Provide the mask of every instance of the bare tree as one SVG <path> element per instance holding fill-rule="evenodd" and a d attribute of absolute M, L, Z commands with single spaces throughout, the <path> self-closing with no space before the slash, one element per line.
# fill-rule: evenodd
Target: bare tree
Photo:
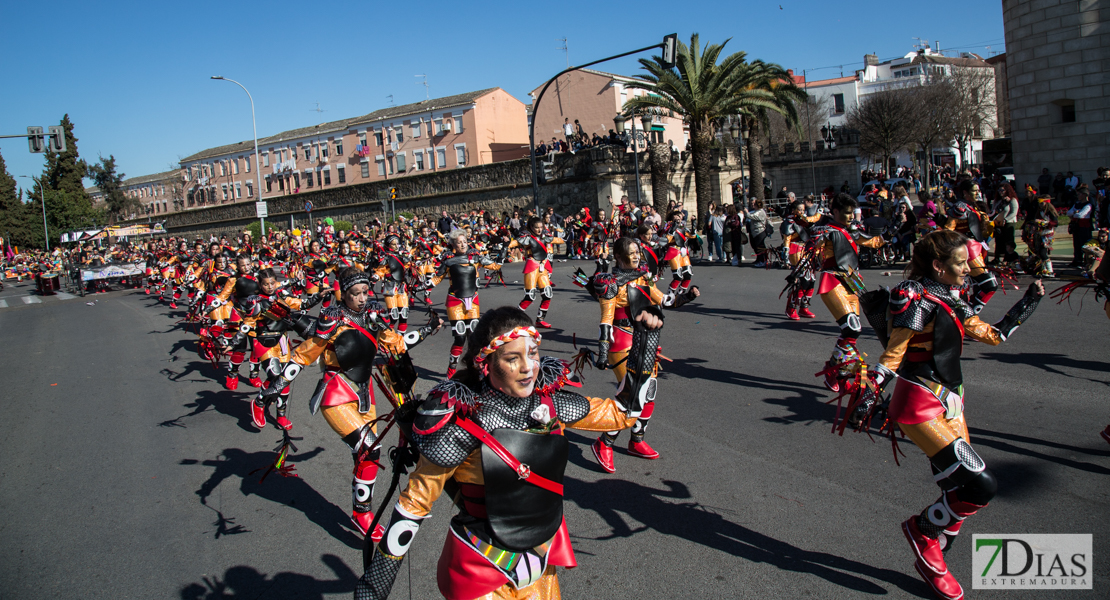
<path fill-rule="evenodd" d="M 996 122 L 994 75 L 993 69 L 981 68 L 953 68 L 944 82 L 952 88 L 951 104 L 947 107 L 951 114 L 952 124 L 952 136 L 957 143 L 961 165 L 967 164 L 964 153 L 973 139 L 980 139 L 993 132 Z"/>
<path fill-rule="evenodd" d="M 820 129 L 827 124 L 832 100 L 831 96 L 809 96 L 806 102 L 795 102 L 795 107 L 798 117 L 798 122 L 794 125 L 789 125 L 786 120 L 781 114 L 776 113 L 768 115 L 768 126 L 767 133 L 770 140 L 776 144 L 783 142 L 792 143 L 798 143 L 822 140 Z"/>
<path fill-rule="evenodd" d="M 913 142 L 913 124 L 915 117 L 911 95 L 913 91 L 900 89 L 868 95 L 849 111 L 847 117 L 847 126 L 860 132 L 860 147 L 861 151 L 872 156 L 881 158 L 884 171 L 889 169 L 890 158 L 899 151 L 908 148 Z"/>
<path fill-rule="evenodd" d="M 910 100 L 914 116 L 911 137 L 914 144 L 924 155 L 921 171 L 924 176 L 926 190 L 932 185 L 930 168 L 932 150 L 939 145 L 948 143 L 952 138 L 953 119 L 950 107 L 953 102 L 954 87 L 944 80 L 933 80 L 922 86 L 907 89 L 906 94 Z"/>

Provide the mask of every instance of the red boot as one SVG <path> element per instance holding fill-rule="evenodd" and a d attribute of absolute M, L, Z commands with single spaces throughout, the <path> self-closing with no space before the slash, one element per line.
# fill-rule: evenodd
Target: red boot
<path fill-rule="evenodd" d="M 264 404 L 260 404 L 256 401 L 251 401 L 251 414 L 253 423 L 257 428 L 262 429 L 266 427 L 266 408 Z"/>
<path fill-rule="evenodd" d="M 543 328 L 551 329 L 552 325 L 545 321 L 546 320 L 538 319 L 535 323 L 536 327 Z"/>
<path fill-rule="evenodd" d="M 798 312 L 801 317 L 808 318 L 814 318 L 817 316 L 807 307 L 801 307 Z"/>
<path fill-rule="evenodd" d="M 284 430 L 290 430 L 293 425 L 289 419 L 284 415 L 279 415 L 276 419 L 276 423 L 278 427 Z"/>
<path fill-rule="evenodd" d="M 639 442 L 629 440 L 628 451 L 631 455 L 642 458 L 652 460 L 659 458 L 660 454 L 651 447 L 646 441 L 642 440 L 638 441 Z"/>
<path fill-rule="evenodd" d="M 591 447 L 591 448 L 600 465 L 607 473 L 615 473 L 615 468 L 613 460 L 613 455 L 612 446 L 604 443 L 599 437 Z"/>
<path fill-rule="evenodd" d="M 833 392 L 839 392 L 840 388 L 839 381 L 837 377 L 837 371 L 832 364 L 833 363 L 827 361 L 825 364 L 825 370 L 823 382 L 828 389 Z"/>
<path fill-rule="evenodd" d="M 916 523 L 917 515 L 903 522 L 902 527 L 903 533 L 913 549 L 919 565 L 927 572 L 939 577 L 949 573 L 947 568 L 939 541 L 928 537 L 921 533 Z"/>
<path fill-rule="evenodd" d="M 799 314 L 798 310 L 792 307 L 787 307 L 786 314 L 789 320 L 800 320 Z"/>
<path fill-rule="evenodd" d="M 937 597 L 946 600 L 962 600 L 964 597 L 962 587 L 951 573 L 947 572 L 943 575 L 937 575 L 933 573 L 926 567 L 922 566 L 921 561 L 916 561 L 914 566 L 924 581 L 930 585 Z"/>
<path fill-rule="evenodd" d="M 253 387 L 260 389 L 263 387 L 263 383 L 261 379 L 256 375 L 250 377 L 248 383 Z"/>
<path fill-rule="evenodd" d="M 178 308 L 176 304 L 176 302 L 171 302 L 169 306 L 170 306 L 171 309 L 175 309 L 176 310 Z"/>
<path fill-rule="evenodd" d="M 225 383 L 226 389 L 234 391 L 238 388 L 239 378 L 238 374 L 226 375 Z"/>
<path fill-rule="evenodd" d="M 351 515 L 351 521 L 358 529 L 364 537 L 374 517 L 374 512 L 363 512 L 353 511 Z M 384 527 L 379 523 L 375 526 L 374 533 L 370 536 L 373 542 L 379 542 L 384 535 Z"/>

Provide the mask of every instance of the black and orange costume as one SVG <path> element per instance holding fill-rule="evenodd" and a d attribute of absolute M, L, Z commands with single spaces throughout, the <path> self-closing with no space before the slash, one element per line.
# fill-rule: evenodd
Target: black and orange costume
<path fill-rule="evenodd" d="M 371 300 L 360 312 L 349 308 L 345 302 L 337 302 L 331 307 L 322 310 L 309 337 L 292 351 L 291 358 L 277 377 L 263 391 L 263 398 L 278 397 L 301 372 L 304 368 L 319 359 L 325 371 L 311 398 L 309 407 L 312 414 L 321 411 L 326 421 L 350 448 L 354 459 L 352 491 L 353 499 L 352 521 L 365 535 L 373 517 L 371 505 L 374 484 L 378 469 L 379 452 L 376 448 L 371 452 L 377 433 L 375 419 L 374 393 L 370 382 L 376 357 L 380 350 L 396 356 L 405 356 L 408 348 L 417 344 L 433 331 L 434 327 L 430 325 L 402 336 L 391 328 L 382 317 L 384 306 Z M 356 275 L 340 282 L 341 292 L 345 294 L 354 285 L 369 284 L 369 275 L 359 270 Z"/>
<path fill-rule="evenodd" d="M 644 439 L 648 423 L 654 411 L 657 388 L 658 360 L 661 329 L 645 330 L 635 319 L 641 312 L 649 311 L 662 318 L 661 307 L 676 308 L 685 304 L 695 297 L 696 286 L 676 297 L 664 294 L 655 287 L 653 278 L 647 268 L 623 269 L 617 266 L 611 274 L 599 272 L 593 276 L 587 289 L 600 305 L 599 346 L 596 366 L 601 369 L 612 368 L 618 387 L 616 394 L 617 402 L 636 418 L 628 447 L 629 454 L 643 458 L 654 459 L 660 456 Z M 602 434 L 592 446 L 596 458 L 607 472 L 615 472 L 612 449 L 620 430 L 612 430 Z"/>
<path fill-rule="evenodd" d="M 970 444 L 964 413 L 964 391 L 960 357 L 965 336 L 993 346 L 1005 341 L 1035 310 L 1044 291 L 1033 285 L 998 323 L 990 325 L 979 319 L 974 308 L 960 298 L 960 290 L 926 277 L 922 280 L 907 280 L 892 289 L 889 300 L 891 322 L 886 349 L 875 369 L 875 382 L 879 392 L 893 380 L 897 379 L 888 410 L 889 419 L 929 457 L 935 480 L 943 492 L 937 501 L 903 523 L 902 528 L 915 553 L 917 571 L 941 597 L 955 600 L 962 597 L 962 589 L 948 570 L 944 556 L 966 518 L 986 506 L 995 494 L 998 483 Z"/>
<path fill-rule="evenodd" d="M 959 232 L 968 238 L 968 263 L 971 268 L 970 276 L 971 284 L 969 303 L 977 315 L 999 289 L 999 282 L 994 273 L 986 267 L 986 256 L 988 252 L 987 240 L 993 230 L 993 226 L 989 218 L 983 215 L 975 208 L 962 200 L 947 203 L 943 228 Z"/>
<path fill-rule="evenodd" d="M 537 327 L 551 328 L 550 324 L 545 321 L 553 296 L 553 292 L 551 284 L 551 276 L 553 272 L 548 245 L 554 241 L 549 236 L 541 239 L 540 235 L 529 231 L 510 242 L 507 249 L 521 248 L 525 256 L 524 275 L 525 296 L 518 305 L 521 310 L 526 310 L 537 297 L 537 292 L 541 299 L 540 307 L 536 320 Z"/>
<path fill-rule="evenodd" d="M 430 281 L 431 286 L 437 285 L 446 277 L 451 278 L 445 303 L 448 321 L 452 332 L 453 338 L 446 377 L 450 378 L 456 371 L 468 333 L 473 331 L 480 316 L 480 306 L 478 292 L 478 269 L 483 268 L 494 271 L 500 270 L 503 265 L 472 249 L 462 254 L 456 253 L 452 256 L 441 260 L 437 271 Z"/>
<path fill-rule="evenodd" d="M 806 258 L 806 247 L 811 238 L 810 226 L 823 218 L 819 213 L 810 217 L 791 214 L 786 216 L 780 226 L 780 232 L 788 251 L 788 260 L 793 272 L 787 279 L 790 284 L 784 292 L 787 293 L 786 314 L 792 321 L 802 317 L 815 319 L 816 315 L 809 309 L 815 289 L 816 275 L 811 269 L 795 269 Z"/>
<path fill-rule="evenodd" d="M 686 293 L 690 288 L 692 281 L 692 271 L 690 257 L 690 240 L 691 236 L 681 220 L 672 219 L 665 225 L 665 233 L 671 244 L 665 251 L 665 255 L 661 257 L 672 271 L 672 280 L 669 286 L 669 295 L 677 297 L 681 293 Z"/>
<path fill-rule="evenodd" d="M 575 567 L 576 561 L 563 515 L 562 481 L 569 451 L 563 428 L 593 431 L 628 429 L 635 420 L 613 399 L 589 398 L 566 390 L 566 386 L 579 386 L 567 362 L 542 356 L 533 394 L 525 398 L 511 397 L 493 388 L 485 377 L 475 389 L 451 379 L 436 386 L 418 409 L 410 434 L 420 453 L 419 461 L 399 499 L 381 542 L 364 557 L 366 569 L 355 590 L 356 600 L 385 599 L 421 525 L 442 493 L 452 496 L 460 511 L 453 517 L 438 567 L 437 579 L 440 592 L 448 599 L 472 599 L 483 598 L 549 600 L 560 597 L 555 567 Z"/>
<path fill-rule="evenodd" d="M 812 253 L 811 259 L 805 261 L 805 266 L 795 269 L 794 274 L 804 278 L 804 271 L 816 271 L 817 292 L 837 323 L 841 332 L 831 356 L 822 372 L 826 386 L 834 392 L 840 389 L 840 382 L 851 375 L 847 370 L 852 364 L 858 364 L 859 356 L 856 346 L 862 327 L 858 295 L 866 291 L 859 269 L 859 246 L 878 248 L 884 243 L 881 237 L 863 237 L 857 241 L 856 236 L 843 225 L 824 216 L 811 230 L 810 248 L 806 251 Z"/>
<path fill-rule="evenodd" d="M 1053 248 L 1055 229 L 1058 225 L 1059 215 L 1053 206 L 1051 197 L 1036 198 L 1036 203 L 1032 209 L 1028 211 L 1022 229 L 1021 239 L 1027 246 L 1027 256 L 1023 262 L 1026 272 L 1032 275 L 1044 277 L 1056 277 L 1050 257 Z"/>
<path fill-rule="evenodd" d="M 410 304 L 405 276 L 408 265 L 406 258 L 401 254 L 400 239 L 396 236 L 389 236 L 386 240 L 385 247 L 379 250 L 377 257 L 377 262 L 372 271 L 375 277 L 382 283 L 385 306 L 388 310 L 386 316 L 387 322 L 391 325 L 395 325 L 397 331 L 404 333 L 407 329 L 408 312 Z"/>

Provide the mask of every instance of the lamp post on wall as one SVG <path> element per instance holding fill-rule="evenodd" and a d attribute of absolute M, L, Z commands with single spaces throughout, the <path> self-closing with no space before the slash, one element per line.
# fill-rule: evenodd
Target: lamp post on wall
<path fill-rule="evenodd" d="M 652 115 L 641 113 L 640 117 L 642 129 L 637 131 L 636 125 L 635 110 L 631 116 L 626 118 L 622 115 L 618 115 L 614 120 L 618 127 L 623 129 L 622 124 L 626 121 L 631 121 L 632 127 L 630 138 L 633 146 L 636 183 L 636 194 L 635 199 L 636 205 L 641 205 L 641 180 L 639 167 L 638 150 L 638 145 L 642 142 L 646 144 L 648 140 L 647 133 L 650 129 L 652 120 Z"/>
<path fill-rule="evenodd" d="M 262 198 L 261 175 L 259 163 L 259 153 L 257 139 L 257 132 L 254 103 L 253 98 L 245 86 L 238 82 L 221 76 L 212 76 L 211 79 L 227 81 L 236 84 L 246 92 L 250 101 L 252 116 L 252 125 L 254 137 L 254 160 L 256 164 L 255 170 L 256 176 L 256 187 L 258 191 L 258 202 L 265 202 Z M 260 217 L 261 227 L 261 235 L 264 239 L 266 233 L 265 226 L 265 217 Z"/>

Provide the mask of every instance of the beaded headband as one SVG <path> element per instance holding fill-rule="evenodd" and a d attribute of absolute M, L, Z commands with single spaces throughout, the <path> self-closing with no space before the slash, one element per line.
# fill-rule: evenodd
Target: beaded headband
<path fill-rule="evenodd" d="M 354 274 L 346 278 L 340 279 L 340 288 L 341 292 L 346 292 L 355 285 L 362 284 L 370 285 L 370 280 L 369 275 L 364 271 L 360 270 Z"/>
<path fill-rule="evenodd" d="M 517 327 L 510 331 L 495 338 L 479 352 L 475 359 L 476 364 L 481 365 L 489 355 L 495 352 L 503 346 L 521 337 L 531 337 L 535 339 L 538 345 L 542 337 L 533 325 L 528 327 Z"/>

